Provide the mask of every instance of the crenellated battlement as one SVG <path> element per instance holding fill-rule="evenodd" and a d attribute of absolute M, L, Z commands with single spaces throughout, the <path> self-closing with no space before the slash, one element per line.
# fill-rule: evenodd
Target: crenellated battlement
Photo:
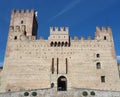
<path fill-rule="evenodd" d="M 59 27 L 61 28 L 55 27 L 50 27 L 50 34 L 67 34 L 68 36 L 69 32 L 69 28 L 67 27 Z"/>
<path fill-rule="evenodd" d="M 104 27 L 101 27 L 97 26 L 96 28 L 96 32 L 111 32 L 111 27 L 110 26 L 106 27 L 102 26 Z"/>
<path fill-rule="evenodd" d="M 27 16 L 29 16 L 34 15 L 35 11 L 36 10 L 31 9 L 33 10 L 27 10 L 29 9 L 25 10 L 21 9 L 23 10 L 12 10 L 12 14 L 10 15 L 15 16 L 24 16 L 22 17 Z"/>

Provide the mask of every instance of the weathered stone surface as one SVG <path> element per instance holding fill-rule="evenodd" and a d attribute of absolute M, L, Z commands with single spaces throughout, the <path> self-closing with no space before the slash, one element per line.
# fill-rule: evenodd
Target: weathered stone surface
<path fill-rule="evenodd" d="M 93 40 L 91 39 L 86 40 L 84 39 L 79 40 L 79 38 L 76 38 L 72 40 L 69 35 L 69 31 L 68 27 L 64 28 L 64 27 L 59 28 L 55 27 L 56 28 L 50 28 L 50 35 L 47 40 L 42 38 L 41 40 L 36 39 L 37 35 L 37 21 L 34 10 L 29 11 L 29 10 L 25 11 L 17 11 L 13 11 L 11 16 L 10 27 L 6 49 L 6 53 L 4 65 L 4 68 L 1 74 L 1 83 L 0 90 L 1 92 L 14 91 L 37 89 L 50 88 L 52 83 L 54 83 L 54 89 L 57 90 L 58 88 L 58 84 L 59 84 L 58 80 L 60 77 L 64 77 L 66 85 L 66 90 L 70 90 L 74 88 L 86 88 L 104 90 L 109 90 L 120 91 L 120 81 L 117 62 L 115 53 L 114 49 L 114 45 L 111 28 L 110 27 L 106 28 L 108 29 L 102 28 L 102 31 L 98 26 L 96 29 L 96 34 Z M 103 75 L 105 82 L 101 82 L 101 78 Z M 77 92 L 76 91 L 74 95 L 81 95 Z M 98 61 L 100 63 L 98 67 L 97 66 Z M 60 96 L 64 94 L 59 93 L 58 93 Z M 99 54 L 99 57 L 97 57 L 97 54 Z M 43 96 L 45 95 L 44 93 Z"/>
<path fill-rule="evenodd" d="M 24 94 L 26 91 L 17 92 L 4 93 L 0 94 L 0 97 L 84 97 L 86 96 L 83 96 L 83 92 L 86 91 L 88 94 L 86 97 L 120 97 L 120 92 L 110 91 L 104 91 L 94 90 L 79 89 L 75 89 L 68 91 L 61 91 L 57 92 L 56 90 L 51 89 L 48 89 L 44 90 L 39 90 L 27 91 L 29 93 L 29 96 L 24 96 Z M 32 92 L 36 92 L 37 94 L 37 96 L 32 96 Z M 90 94 L 93 90 L 95 92 L 95 95 L 93 96 Z"/>

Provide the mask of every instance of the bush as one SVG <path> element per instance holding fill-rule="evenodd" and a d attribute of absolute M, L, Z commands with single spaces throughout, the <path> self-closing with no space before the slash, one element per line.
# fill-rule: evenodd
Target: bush
<path fill-rule="evenodd" d="M 29 96 L 29 94 L 30 93 L 26 92 L 25 91 L 24 96 Z"/>
<path fill-rule="evenodd" d="M 32 92 L 32 96 L 37 96 L 37 92 Z"/>
<path fill-rule="evenodd" d="M 95 96 L 95 92 L 93 90 L 92 92 L 91 90 L 90 95 Z"/>
<path fill-rule="evenodd" d="M 84 96 L 88 96 L 88 95 L 87 91 L 83 91 L 82 94 Z"/>

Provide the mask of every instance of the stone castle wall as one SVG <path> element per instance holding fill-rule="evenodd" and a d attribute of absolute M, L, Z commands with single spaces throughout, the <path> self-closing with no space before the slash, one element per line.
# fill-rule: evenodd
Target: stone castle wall
<path fill-rule="evenodd" d="M 26 96 L 25 96 L 25 93 L 28 93 L 28 96 L 27 97 L 85 97 L 85 96 L 82 95 L 84 94 L 82 93 L 87 92 L 88 96 L 87 94 L 87 97 L 120 97 L 120 92 L 116 91 L 103 91 L 97 90 L 83 89 L 75 89 L 65 92 L 67 91 L 62 92 L 64 91 L 60 92 L 58 92 L 52 89 L 47 89 L 45 90 L 38 90 L 24 91 L 15 92 L 1 93 L 0 96 L 1 97 L 26 97 Z M 38 94 L 35 96 L 33 96 L 33 92 L 34 93 Z M 94 94 L 95 95 L 91 95 L 92 91 Z"/>
<path fill-rule="evenodd" d="M 58 85 L 58 78 L 62 76 L 64 76 L 67 80 L 67 90 L 69 90 L 75 88 L 85 88 L 105 90 L 112 90 L 116 91 L 120 90 L 120 82 L 118 69 L 115 52 L 114 49 L 114 45 L 112 36 L 112 32 L 110 28 L 111 27 L 101 29 L 97 27 L 96 30 L 96 34 L 94 40 L 91 39 L 85 40 L 82 37 L 79 41 L 76 36 L 74 40 L 73 41 L 70 37 L 68 28 L 64 29 L 64 28 L 59 29 L 57 28 L 56 27 L 54 31 L 51 27 L 50 31 L 50 35 L 48 39 L 49 40 L 46 40 L 42 39 L 38 40 L 35 38 L 37 34 L 36 34 L 35 30 L 36 26 L 34 28 L 34 23 L 33 21 L 36 21 L 34 15 L 34 11 L 30 11 L 32 12 L 32 16 L 27 16 L 21 15 L 24 17 L 20 18 L 19 15 L 16 19 L 13 14 L 10 25 L 13 29 L 11 30 L 10 28 L 6 50 L 6 54 L 1 82 L 1 91 L 5 92 L 6 91 L 13 91 L 24 90 L 44 88 L 51 88 L 51 84 L 54 83 L 54 87 L 57 91 Z M 21 30 L 16 31 L 15 29 L 16 25 L 20 26 L 16 29 L 21 29 Z M 32 27 L 27 24 L 31 23 L 33 24 L 33 26 Z M 23 25 L 25 26 L 24 30 L 22 30 Z M 103 83 L 101 77 L 104 77 Z M 23 23 L 21 23 L 21 20 L 23 20 Z M 31 19 L 27 21 L 28 18 Z M 37 25 L 36 22 L 35 25 Z"/>

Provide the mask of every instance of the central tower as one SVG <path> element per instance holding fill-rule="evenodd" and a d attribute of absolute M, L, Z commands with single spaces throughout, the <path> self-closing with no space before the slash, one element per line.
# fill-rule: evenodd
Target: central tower
<path fill-rule="evenodd" d="M 27 11 L 21 10 L 12 10 L 10 25 L 9 36 L 9 40 L 23 40 L 27 39 L 31 40 L 35 40 L 37 36 L 37 31 L 38 25 L 35 13 L 35 10 L 25 10 Z"/>
<path fill-rule="evenodd" d="M 65 27 L 60 27 L 60 30 L 58 27 L 52 28 L 54 27 L 50 27 L 50 35 L 48 39 L 50 42 L 50 46 L 56 46 L 54 47 L 59 46 L 57 47 L 64 46 L 70 46 L 70 40 L 69 31 L 68 27 L 63 28 Z"/>

